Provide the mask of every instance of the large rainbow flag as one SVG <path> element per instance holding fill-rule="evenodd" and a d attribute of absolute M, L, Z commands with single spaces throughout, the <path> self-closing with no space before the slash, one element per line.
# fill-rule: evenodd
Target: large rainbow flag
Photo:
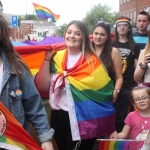
<path fill-rule="evenodd" d="M 52 22 L 55 23 L 60 17 L 60 15 L 58 15 L 54 14 L 51 10 L 43 6 L 33 3 L 34 8 L 36 12 L 38 18 L 42 18 L 46 19 L 51 18 Z"/>
<path fill-rule="evenodd" d="M 115 129 L 114 125 L 115 117 L 115 111 L 112 105 L 112 98 L 113 100 L 112 94 L 114 87 L 113 83 L 106 72 L 106 71 L 101 63 L 95 55 L 91 54 L 89 58 L 86 59 L 81 56 L 77 63 L 69 70 L 66 69 L 67 59 L 67 50 L 62 50 L 56 52 L 53 56 L 51 63 L 51 72 L 55 73 L 60 74 L 54 82 L 54 87 L 51 91 L 51 97 L 50 104 L 56 103 L 57 96 L 58 96 L 57 92 L 59 92 L 60 88 L 64 88 L 64 83 L 65 81 L 66 95 L 67 93 L 66 100 L 68 105 L 72 136 L 73 140 L 87 139 L 101 136 L 106 135 L 112 133 Z"/>
<path fill-rule="evenodd" d="M 2 148 L 12 150 L 42 150 L 37 144 L 31 137 L 24 129 L 11 113 L 9 111 L 2 103 L 1 101 L 0 103 L 0 149 Z"/>

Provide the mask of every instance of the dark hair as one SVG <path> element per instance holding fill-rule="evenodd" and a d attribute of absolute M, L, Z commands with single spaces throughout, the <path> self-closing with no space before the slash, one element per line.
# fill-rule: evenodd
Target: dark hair
<path fill-rule="evenodd" d="M 144 89 L 149 96 L 150 96 L 150 89 L 148 87 L 144 86 L 140 87 L 137 87 L 133 88 L 130 94 L 130 101 L 133 102 L 134 102 L 133 99 L 133 93 L 134 91 L 138 91 Z"/>
<path fill-rule="evenodd" d="M 25 35 L 27 36 L 29 41 L 31 40 L 29 35 Z"/>
<path fill-rule="evenodd" d="M 108 38 L 105 44 L 102 52 L 100 56 L 100 60 L 102 61 L 108 72 L 113 69 L 111 69 L 112 67 L 112 56 L 111 58 L 112 48 L 111 37 L 110 30 L 110 26 L 104 22 L 103 23 L 99 23 L 99 22 L 94 26 L 93 33 L 94 31 L 97 27 L 102 27 L 106 32 L 108 36 Z M 95 45 L 93 41 L 92 44 L 95 50 Z"/>
<path fill-rule="evenodd" d="M 140 15 L 144 15 L 148 17 L 148 21 L 150 21 L 150 17 L 149 13 L 145 11 L 140 11 L 142 12 L 138 12 L 140 13 L 136 16 Z"/>
<path fill-rule="evenodd" d="M 131 52 L 134 52 L 136 44 L 133 38 L 132 31 L 132 27 L 130 23 L 129 25 L 130 31 L 128 31 L 127 36 L 127 38 L 129 42 L 129 46 L 131 50 Z M 119 40 L 119 36 L 117 30 L 117 25 L 115 29 L 115 34 L 113 44 L 114 47 L 117 47 L 117 44 Z M 131 20 L 127 17 L 122 16 L 118 18 L 117 19 L 117 20 L 121 18 L 128 18 L 126 19 Z"/>
<path fill-rule="evenodd" d="M 30 71 L 27 66 L 20 57 L 19 55 L 14 48 L 11 41 L 9 37 L 10 35 L 10 28 L 9 28 L 7 23 L 3 17 L 4 16 L 0 15 L 0 46 L 1 52 L 2 50 L 5 54 L 8 60 L 9 65 L 11 70 L 15 72 L 20 79 L 22 79 L 20 72 L 24 71 L 24 69 L 31 75 Z"/>

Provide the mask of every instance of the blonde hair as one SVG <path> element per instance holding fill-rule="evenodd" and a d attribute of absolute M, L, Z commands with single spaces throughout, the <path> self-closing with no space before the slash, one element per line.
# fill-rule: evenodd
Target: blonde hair
<path fill-rule="evenodd" d="M 150 31 L 148 31 L 148 37 L 149 39 L 147 45 L 146 44 L 144 55 L 148 54 L 149 52 L 150 54 Z"/>

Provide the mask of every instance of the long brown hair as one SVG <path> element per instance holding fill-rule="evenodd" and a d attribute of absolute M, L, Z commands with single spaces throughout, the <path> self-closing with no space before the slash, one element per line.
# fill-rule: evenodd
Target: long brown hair
<path fill-rule="evenodd" d="M 8 60 L 9 64 L 11 70 L 15 72 L 20 79 L 22 79 L 22 77 L 20 73 L 21 72 L 25 70 L 27 71 L 30 76 L 31 74 L 31 73 L 28 67 L 27 66 L 16 51 L 13 46 L 9 36 L 10 36 L 10 29 L 7 23 L 3 17 L 4 16 L 0 15 L 0 51 L 3 51 L 5 54 Z"/>
<path fill-rule="evenodd" d="M 136 45 L 134 39 L 133 38 L 132 31 L 132 27 L 130 23 L 129 25 L 130 31 L 128 31 L 127 36 L 127 38 L 129 42 L 129 46 L 131 50 L 131 52 L 134 52 L 135 48 Z M 117 27 L 116 25 L 115 32 L 115 38 L 114 36 L 113 46 L 116 47 L 119 40 L 119 36 L 117 31 Z M 122 18 L 128 18 L 126 19 L 130 20 L 130 18 L 122 16 L 116 19 L 118 20 Z"/>
<path fill-rule="evenodd" d="M 105 44 L 102 52 L 100 56 L 99 56 L 101 61 L 102 61 L 108 72 L 111 70 L 112 70 L 112 59 L 111 55 L 112 51 L 112 46 L 111 37 L 110 26 L 104 22 L 100 23 L 99 22 L 94 26 L 93 33 L 94 31 L 97 27 L 101 27 L 106 31 L 108 38 Z M 93 41 L 92 44 L 95 50 L 95 44 Z"/>

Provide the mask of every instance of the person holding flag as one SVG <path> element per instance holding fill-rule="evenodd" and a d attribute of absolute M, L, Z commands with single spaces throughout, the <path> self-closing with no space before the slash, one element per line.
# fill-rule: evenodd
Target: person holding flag
<path fill-rule="evenodd" d="M 66 47 L 62 50 L 57 51 L 55 50 L 46 52 L 45 58 L 37 75 L 35 81 L 37 88 L 41 91 L 49 92 L 49 102 L 52 110 L 50 124 L 54 128 L 55 132 L 54 137 L 57 144 L 59 150 L 71 150 L 75 149 L 84 150 L 92 150 L 94 144 L 97 137 L 103 136 L 112 133 L 115 129 L 115 110 L 112 105 L 113 101 L 113 94 L 114 86 L 113 82 L 110 78 L 104 66 L 97 56 L 93 48 L 89 38 L 89 34 L 86 25 L 82 21 L 76 20 L 72 20 L 68 25 L 66 29 L 64 34 Z"/>

